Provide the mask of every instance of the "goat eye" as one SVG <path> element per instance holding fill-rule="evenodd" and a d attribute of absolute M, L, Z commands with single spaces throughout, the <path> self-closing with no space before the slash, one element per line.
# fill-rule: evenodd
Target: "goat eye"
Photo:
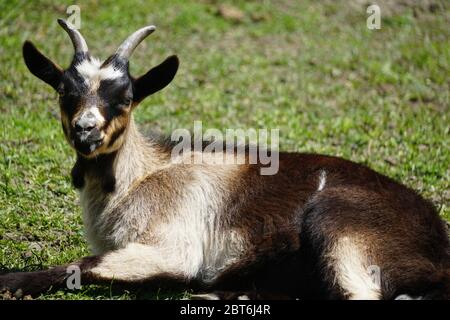
<path fill-rule="evenodd" d="M 129 97 L 128 97 L 124 99 L 122 103 L 123 105 L 128 107 L 131 103 L 132 101 L 133 100 Z"/>

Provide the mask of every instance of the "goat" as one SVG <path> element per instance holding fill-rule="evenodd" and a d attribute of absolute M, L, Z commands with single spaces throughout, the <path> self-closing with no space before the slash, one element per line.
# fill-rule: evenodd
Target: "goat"
<path fill-rule="evenodd" d="M 92 57 L 81 33 L 59 18 L 59 23 L 71 38 L 75 52 L 70 68 L 64 70 L 47 58 L 29 40 L 24 43 L 23 54 L 28 70 L 58 91 L 62 126 L 67 141 L 76 150 L 77 160 L 72 172 L 73 185 L 79 190 L 87 239 L 94 255 L 70 264 L 80 267 L 82 284 L 115 282 L 125 285 L 144 285 L 152 288 L 173 286 L 193 289 L 197 294 L 195 298 L 212 298 L 235 299 L 245 295 L 250 298 L 351 299 L 394 299 L 398 297 L 441 299 L 450 299 L 450 246 L 444 223 L 432 205 L 412 190 L 365 166 L 332 156 L 283 152 L 279 153 L 279 172 L 274 175 L 259 175 L 260 164 L 233 164 L 221 165 L 172 163 L 169 145 L 143 136 L 137 129 L 132 112 L 143 99 L 167 86 L 175 76 L 179 65 L 178 57 L 172 56 L 140 77 L 132 77 L 129 72 L 129 58 L 140 42 L 156 29 L 152 26 L 145 27 L 131 34 L 108 59 L 102 62 Z M 0 276 L 0 287 L 14 291 L 20 289 L 29 294 L 38 294 L 52 287 L 63 287 L 67 277 L 67 265 L 34 272 L 7 273 Z M 379 281 L 373 281 L 370 271 L 373 266 L 379 268 Z M 247 157 L 235 152 L 234 157 Z"/>

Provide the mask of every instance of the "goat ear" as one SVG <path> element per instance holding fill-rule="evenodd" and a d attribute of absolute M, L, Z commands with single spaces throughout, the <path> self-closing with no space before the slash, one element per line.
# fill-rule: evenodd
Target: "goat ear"
<path fill-rule="evenodd" d="M 150 70 L 142 76 L 134 80 L 134 87 L 133 100 L 138 103 L 148 96 L 162 89 L 170 83 L 173 79 L 178 69 L 179 63 L 178 57 L 174 55 L 169 57 L 163 62 Z"/>
<path fill-rule="evenodd" d="M 26 64 L 31 73 L 51 86 L 52 86 L 56 91 L 60 83 L 63 72 L 62 69 L 41 53 L 30 41 L 26 41 L 23 46 L 23 56 Z"/>

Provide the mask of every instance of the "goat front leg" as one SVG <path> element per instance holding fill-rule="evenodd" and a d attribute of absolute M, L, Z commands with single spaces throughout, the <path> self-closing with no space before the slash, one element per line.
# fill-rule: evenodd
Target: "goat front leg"
<path fill-rule="evenodd" d="M 144 285 L 156 288 L 170 286 L 187 286 L 190 280 L 194 275 L 185 271 L 194 269 L 186 266 L 185 262 L 177 260 L 156 247 L 133 243 L 122 249 L 115 250 L 98 256 L 86 257 L 75 263 L 54 267 L 47 270 L 11 273 L 0 275 L 0 291 L 7 290 L 14 294 L 20 289 L 23 294 L 34 296 L 47 291 L 51 288 L 62 288 L 67 287 L 67 281 L 75 267 L 79 268 L 81 285 L 115 283 L 121 285 Z"/>

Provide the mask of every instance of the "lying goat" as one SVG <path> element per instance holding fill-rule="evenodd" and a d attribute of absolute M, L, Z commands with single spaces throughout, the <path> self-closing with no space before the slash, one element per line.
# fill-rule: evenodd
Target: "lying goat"
<path fill-rule="evenodd" d="M 123 42 L 115 53 L 102 63 L 90 56 L 86 42 L 80 33 L 62 20 L 57 20 L 73 41 L 75 54 L 69 69 L 63 70 L 38 51 L 31 42 L 24 42 L 23 53 L 26 65 L 33 74 L 51 86 L 59 93 L 62 127 L 69 144 L 76 150 L 77 160 L 72 172 L 73 184 L 79 189 L 87 238 L 95 255 L 71 264 L 80 267 L 82 284 L 112 282 L 127 285 L 144 285 L 155 288 L 176 285 L 211 294 L 197 295 L 204 298 L 236 298 L 243 294 L 255 298 L 346 299 L 394 299 L 398 297 L 450 299 L 450 258 L 449 243 L 444 224 L 431 204 L 413 191 L 364 166 L 338 158 L 313 154 L 279 153 L 279 172 L 274 175 L 260 175 L 261 164 L 185 164 L 172 162 L 170 146 L 145 137 L 137 130 L 132 112 L 143 99 L 167 86 L 174 77 L 179 65 L 178 57 L 172 56 L 139 78 L 133 78 L 129 72 L 129 58 L 138 44 L 156 29 L 152 26 L 141 28 Z M 0 288 L 22 289 L 24 293 L 38 294 L 48 289 L 65 285 L 67 266 L 58 266 L 45 271 L 10 273 L 0 276 Z M 245 157 L 249 155 L 234 152 L 233 157 Z M 377 271 L 379 281 L 374 281 L 373 270 Z"/>

